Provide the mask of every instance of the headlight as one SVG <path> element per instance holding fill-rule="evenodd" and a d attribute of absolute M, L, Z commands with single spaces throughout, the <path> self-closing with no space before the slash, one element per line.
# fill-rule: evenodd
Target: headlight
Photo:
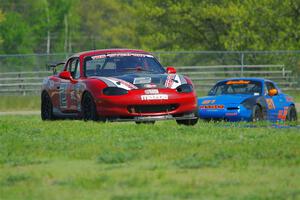
<path fill-rule="evenodd" d="M 122 88 L 114 87 L 108 87 L 104 89 L 103 90 L 103 94 L 110 96 L 124 95 L 128 93 L 128 91 Z"/>
<path fill-rule="evenodd" d="M 183 84 L 181 85 L 176 88 L 177 92 L 182 93 L 189 93 L 193 91 L 193 86 L 189 84 Z"/>

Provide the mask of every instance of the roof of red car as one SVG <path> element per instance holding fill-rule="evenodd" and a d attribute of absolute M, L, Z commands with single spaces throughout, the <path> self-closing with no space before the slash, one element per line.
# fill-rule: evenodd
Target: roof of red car
<path fill-rule="evenodd" d="M 71 57 L 76 57 L 83 56 L 83 57 L 95 55 L 101 54 L 118 53 L 128 53 L 126 52 L 135 53 L 143 53 L 150 54 L 150 53 L 143 50 L 129 49 L 102 49 L 98 50 L 93 50 L 81 52 L 77 53 Z"/>

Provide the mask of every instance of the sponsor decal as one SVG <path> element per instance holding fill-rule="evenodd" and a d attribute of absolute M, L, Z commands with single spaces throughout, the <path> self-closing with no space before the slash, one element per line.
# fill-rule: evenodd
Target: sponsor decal
<path fill-rule="evenodd" d="M 266 100 L 268 108 L 269 109 L 271 110 L 276 108 L 275 107 L 273 100 L 271 98 L 267 98 Z"/>
<path fill-rule="evenodd" d="M 113 82 L 113 84 L 117 87 L 122 88 L 127 90 L 138 89 L 136 86 L 128 82 L 121 79 L 114 78 L 112 77 L 108 77 L 110 78 L 105 78 L 108 80 L 112 82 Z"/>
<path fill-rule="evenodd" d="M 66 94 L 67 92 L 67 88 L 68 84 L 66 83 L 61 83 L 60 86 L 59 92 L 59 96 L 60 108 L 67 108 L 67 98 Z"/>
<path fill-rule="evenodd" d="M 202 104 L 211 104 L 215 103 L 216 100 L 206 100 L 202 101 Z"/>
<path fill-rule="evenodd" d="M 198 107 L 201 109 L 224 109 L 224 105 L 202 105 Z"/>
<path fill-rule="evenodd" d="M 113 53 L 111 54 L 98 55 L 90 57 L 94 60 L 96 59 L 100 59 L 108 57 L 121 57 L 128 56 L 143 57 L 148 57 L 153 58 L 153 56 L 148 54 L 144 54 L 132 53 Z"/>
<path fill-rule="evenodd" d="M 181 86 L 181 80 L 179 75 L 175 74 L 172 74 L 168 75 L 168 76 L 165 83 L 165 87 L 168 88 L 174 89 L 178 87 L 180 84 Z"/>
<path fill-rule="evenodd" d="M 133 84 L 147 84 L 151 83 L 151 77 L 139 77 L 134 79 Z"/>
<path fill-rule="evenodd" d="M 159 90 L 157 89 L 148 89 L 144 91 L 146 95 L 147 94 L 159 94 Z"/>
<path fill-rule="evenodd" d="M 47 78 L 43 80 L 43 85 L 45 85 L 45 87 L 52 88 L 54 87 L 54 81 L 50 80 L 52 79 L 47 79 Z"/>
<path fill-rule="evenodd" d="M 227 85 L 234 84 L 248 84 L 251 82 L 249 81 L 242 80 L 238 80 L 236 81 L 227 81 L 226 83 Z"/>
<path fill-rule="evenodd" d="M 169 75 L 168 75 L 166 80 L 165 85 L 166 88 L 170 88 L 171 87 L 173 83 L 173 78 L 176 76 L 173 74 Z"/>
<path fill-rule="evenodd" d="M 232 112 L 234 113 L 225 113 L 226 116 L 237 116 L 239 114 L 236 112 Z"/>
<path fill-rule="evenodd" d="M 168 99 L 168 95 L 164 94 L 157 94 L 155 95 L 141 95 L 141 100 L 166 100 Z"/>
<path fill-rule="evenodd" d="M 153 88 L 157 87 L 157 85 L 152 83 L 148 84 L 145 84 L 144 87 L 147 88 Z"/>

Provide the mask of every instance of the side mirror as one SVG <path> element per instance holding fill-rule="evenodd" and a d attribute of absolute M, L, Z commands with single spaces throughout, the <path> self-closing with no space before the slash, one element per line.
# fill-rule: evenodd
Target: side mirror
<path fill-rule="evenodd" d="M 70 72 L 68 71 L 63 71 L 59 73 L 59 77 L 62 79 L 69 80 L 72 82 L 70 83 L 77 83 L 77 80 L 74 80 L 73 77 L 72 77 Z"/>
<path fill-rule="evenodd" d="M 52 69 L 53 73 L 53 75 L 56 75 L 57 73 L 56 67 L 60 65 L 64 65 L 66 63 L 62 62 L 58 62 L 60 63 L 50 64 L 46 65 L 46 70 L 48 70 Z"/>
<path fill-rule="evenodd" d="M 278 90 L 276 89 L 270 89 L 268 92 L 269 96 L 274 96 L 278 94 Z"/>
<path fill-rule="evenodd" d="M 168 66 L 170 67 L 166 67 L 168 68 L 166 69 L 168 74 L 176 74 L 177 71 L 176 70 L 174 67 Z"/>

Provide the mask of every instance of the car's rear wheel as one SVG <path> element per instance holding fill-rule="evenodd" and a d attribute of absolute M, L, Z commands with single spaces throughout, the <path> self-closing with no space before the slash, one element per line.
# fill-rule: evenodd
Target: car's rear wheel
<path fill-rule="evenodd" d="M 261 110 L 260 106 L 256 105 L 253 107 L 252 114 L 252 121 L 254 122 L 258 121 L 262 121 L 264 119 L 262 109 Z"/>
<path fill-rule="evenodd" d="M 53 107 L 51 99 L 47 92 L 43 92 L 41 96 L 41 116 L 42 120 L 54 120 L 55 118 L 55 116 L 53 114 Z"/>
<path fill-rule="evenodd" d="M 297 121 L 297 112 L 295 106 L 291 105 L 293 106 L 289 106 L 286 118 L 287 121 Z"/>
<path fill-rule="evenodd" d="M 82 106 L 82 115 L 84 120 L 87 121 L 91 120 L 93 121 L 97 121 L 98 119 L 97 111 L 96 109 L 96 105 L 93 98 L 90 93 L 85 93 L 84 97 L 83 95 Z"/>

